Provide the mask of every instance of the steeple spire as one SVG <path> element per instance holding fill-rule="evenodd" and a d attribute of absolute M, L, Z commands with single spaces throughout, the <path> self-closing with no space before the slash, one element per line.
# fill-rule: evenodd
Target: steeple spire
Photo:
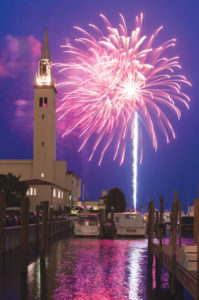
<path fill-rule="evenodd" d="M 47 30 L 47 25 L 45 25 L 45 30 L 43 43 L 42 52 L 41 59 L 47 59 L 51 60 L 50 56 L 50 52 L 48 39 Z"/>
<path fill-rule="evenodd" d="M 53 78 L 52 72 L 51 70 L 52 64 L 50 56 L 50 52 L 48 39 L 47 30 L 47 26 L 45 26 L 45 30 L 43 44 L 41 57 L 39 63 L 38 73 L 36 74 L 35 81 L 35 85 L 42 86 L 54 86 L 55 89 L 55 81 Z"/>

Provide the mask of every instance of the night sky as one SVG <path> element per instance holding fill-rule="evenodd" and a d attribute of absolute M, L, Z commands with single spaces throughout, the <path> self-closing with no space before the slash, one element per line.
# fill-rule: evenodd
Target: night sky
<path fill-rule="evenodd" d="M 198 75 L 199 65 L 199 2 L 195 0 L 190 1 L 184 0 L 103 0 L 99 1 L 89 0 L 50 0 L 46 1 L 9 0 L 0 2 L 0 134 L 1 138 L 0 149 L 0 159 L 32 159 L 33 153 L 33 83 L 41 51 L 41 45 L 43 41 L 44 27 L 47 23 L 52 62 L 62 62 L 67 58 L 60 47 L 66 41 L 73 41 L 77 34 L 72 26 L 79 26 L 88 30 L 87 23 L 92 23 L 102 28 L 103 24 L 99 16 L 101 12 L 109 19 L 114 26 L 118 25 L 120 12 L 124 15 L 129 31 L 133 29 L 135 16 L 142 12 L 144 13 L 143 34 L 150 35 L 158 27 L 163 24 L 164 28 L 158 36 L 157 43 L 162 44 L 166 39 L 177 38 L 176 48 L 168 51 L 168 57 L 179 55 L 183 73 L 192 84 L 192 88 L 186 87 L 185 91 L 191 98 L 190 111 L 183 106 L 179 106 L 182 112 L 182 116 L 179 122 L 173 113 L 168 112 L 168 116 L 175 130 L 176 139 L 167 144 L 162 134 L 158 132 L 158 149 L 156 153 L 152 147 L 151 140 L 144 130 L 143 135 L 143 163 L 139 166 L 138 185 L 138 209 L 146 208 L 148 201 L 154 199 L 157 207 L 160 194 L 165 196 L 165 208 L 170 208 L 174 191 L 177 190 L 184 209 L 193 203 L 193 199 L 197 197 L 199 177 L 199 121 L 198 117 L 199 107 L 198 97 L 199 93 Z M 125 194 L 129 208 L 132 202 L 132 169 L 131 142 L 129 138 L 124 164 L 120 168 L 118 160 L 112 161 L 113 149 L 110 147 L 100 167 L 97 166 L 99 152 L 94 157 L 93 161 L 88 162 L 89 150 L 89 144 L 82 152 L 78 153 L 79 139 L 73 134 L 62 139 L 63 125 L 57 121 L 57 160 L 67 160 L 68 170 L 75 172 L 82 180 L 86 187 L 85 197 L 95 200 L 101 196 L 102 188 L 108 191 L 113 187 L 120 187 Z M 54 66 L 53 73 L 57 81 L 62 80 L 58 71 Z M 61 92 L 58 87 L 57 101 L 58 105 L 62 96 Z"/>

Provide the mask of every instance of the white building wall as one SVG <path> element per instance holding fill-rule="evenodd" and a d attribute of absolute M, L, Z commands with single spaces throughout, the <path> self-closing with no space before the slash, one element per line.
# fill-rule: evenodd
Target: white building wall
<path fill-rule="evenodd" d="M 42 179 L 48 181 L 53 182 L 54 178 L 54 163 L 56 160 L 56 92 L 54 86 L 35 86 L 34 107 L 34 133 L 33 154 L 34 168 L 33 177 L 38 179 Z M 40 106 L 40 98 L 47 99 L 47 105 Z M 40 175 L 44 173 L 44 177 Z"/>
<path fill-rule="evenodd" d="M 31 160 L 0 160 L 0 174 L 6 174 L 11 173 L 16 176 L 21 176 L 20 179 L 21 181 L 25 180 L 29 180 L 33 178 L 33 161 Z"/>
<path fill-rule="evenodd" d="M 49 207 L 51 204 L 51 186 L 49 185 L 32 185 L 32 187 L 36 188 L 36 195 L 34 196 L 29 196 L 30 202 L 30 210 L 36 210 L 36 206 L 41 204 L 40 203 L 40 202 L 45 201 L 49 201 Z"/>
<path fill-rule="evenodd" d="M 49 203 L 49 208 L 51 207 L 56 210 L 59 210 L 60 207 L 60 205 L 63 210 L 65 206 L 69 206 L 67 204 L 67 192 L 59 187 L 51 185 L 35 185 L 33 184 L 29 186 L 29 190 L 32 189 L 34 190 L 34 195 L 28 195 L 28 196 L 30 200 L 30 210 L 36 210 L 36 205 L 40 205 L 40 202 L 44 201 L 48 201 Z"/>
<path fill-rule="evenodd" d="M 66 169 L 66 162 L 64 161 L 56 161 L 55 164 L 54 171 L 55 169 L 54 178 L 54 183 L 60 186 L 61 186 L 66 189 L 67 187 Z"/>
<path fill-rule="evenodd" d="M 69 190 L 71 194 L 71 200 L 69 195 L 69 205 L 72 206 L 76 206 L 78 203 L 79 198 L 81 195 L 81 179 L 72 172 L 68 172 L 66 178 L 67 176 L 67 185 L 66 185 L 68 190 Z"/>
<path fill-rule="evenodd" d="M 66 176 L 66 186 L 67 190 L 71 191 L 72 193 L 72 173 L 67 173 Z"/>
<path fill-rule="evenodd" d="M 81 195 L 81 180 L 82 179 L 78 178 L 77 183 L 77 200 L 78 202 Z"/>

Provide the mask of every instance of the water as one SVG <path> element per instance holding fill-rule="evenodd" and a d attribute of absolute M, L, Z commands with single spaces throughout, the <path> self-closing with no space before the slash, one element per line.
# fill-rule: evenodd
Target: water
<path fill-rule="evenodd" d="M 5 300 L 49 299 L 62 300 L 69 300 L 73 299 L 80 300 L 122 300 L 126 299 L 135 300 L 141 300 L 148 299 L 157 300 L 172 299 L 169 294 L 168 273 L 163 268 L 161 279 L 161 288 L 159 292 L 155 289 L 156 285 L 155 274 L 155 261 L 153 267 L 152 289 L 149 289 L 147 275 L 147 239 L 126 239 L 104 240 L 92 238 L 70 238 L 68 239 L 63 239 L 51 244 L 48 249 L 45 261 L 40 259 L 34 250 L 27 268 L 27 274 L 21 274 L 21 268 L 20 253 L 16 253 L 10 254 L 5 257 L 5 263 L 0 278 L 0 299 Z M 188 300 L 193 298 L 185 291 L 182 299 Z M 187 239 L 185 242 L 190 243 Z"/>

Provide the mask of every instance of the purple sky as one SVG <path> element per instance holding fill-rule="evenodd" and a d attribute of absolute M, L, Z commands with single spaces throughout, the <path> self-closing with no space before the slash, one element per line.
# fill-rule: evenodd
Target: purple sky
<path fill-rule="evenodd" d="M 167 56 L 179 55 L 183 73 L 191 82 L 194 87 L 185 89 L 191 98 L 191 104 L 189 112 L 181 105 L 182 116 L 179 122 L 172 112 L 169 116 L 176 133 L 176 140 L 171 140 L 170 144 L 166 144 L 162 135 L 158 133 L 158 151 L 154 152 L 148 135 L 144 132 L 143 137 L 143 164 L 139 166 L 138 185 L 138 210 L 146 206 L 148 200 L 154 199 L 158 205 L 158 199 L 161 194 L 165 196 L 165 207 L 170 209 L 174 190 L 179 191 L 179 197 L 183 202 L 183 208 L 186 209 L 187 203 L 192 204 L 197 195 L 199 176 L 199 143 L 198 122 L 199 103 L 198 99 L 199 91 L 198 78 L 199 28 L 198 24 L 199 14 L 199 1 L 172 0 L 168 1 L 152 0 L 107 0 L 95 1 L 91 0 L 55 1 L 51 0 L 45 1 L 12 1 L 0 2 L 0 108 L 0 133 L 1 137 L 0 152 L 0 159 L 32 159 L 33 123 L 33 83 L 38 61 L 40 57 L 41 43 L 43 39 L 45 23 L 47 24 L 51 55 L 53 62 L 62 62 L 66 58 L 60 46 L 67 40 L 72 40 L 78 35 L 72 27 L 76 25 L 87 29 L 87 23 L 93 23 L 101 27 L 103 26 L 99 13 L 105 14 L 113 25 L 117 26 L 119 20 L 118 13 L 123 13 L 130 31 L 134 28 L 134 17 L 142 11 L 144 14 L 143 33 L 149 35 L 162 24 L 164 28 L 157 38 L 157 42 L 161 43 L 171 38 L 177 38 L 177 46 L 169 52 Z M 59 123 L 57 133 L 57 159 L 67 161 L 68 169 L 73 171 L 81 177 L 86 186 L 87 193 L 91 200 L 96 200 L 101 194 L 101 190 L 117 186 L 124 191 L 129 207 L 132 201 L 132 172 L 131 141 L 129 140 L 124 164 L 119 168 L 119 160 L 112 161 L 112 153 L 113 149 L 109 149 L 100 168 L 97 164 L 96 155 L 92 162 L 88 162 L 89 146 L 81 153 L 77 152 L 79 144 L 77 137 L 72 135 L 62 139 L 60 135 L 63 124 Z M 58 88 L 57 102 L 61 97 L 61 93 Z M 53 75 L 59 80 L 56 69 Z"/>

